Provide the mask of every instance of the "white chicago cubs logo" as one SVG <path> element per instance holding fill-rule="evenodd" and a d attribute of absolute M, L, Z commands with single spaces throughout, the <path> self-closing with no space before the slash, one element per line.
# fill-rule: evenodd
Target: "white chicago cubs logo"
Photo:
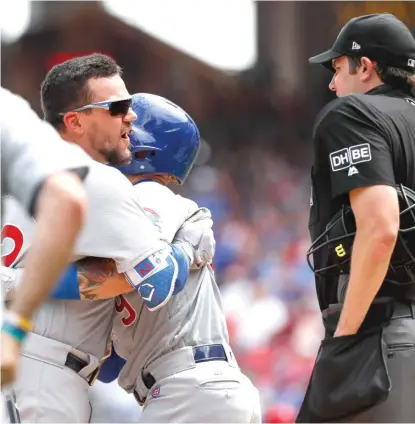
<path fill-rule="evenodd" d="M 333 171 L 338 171 L 349 168 L 351 165 L 355 165 L 364 162 L 372 161 L 370 145 L 367 143 L 362 144 L 343 149 L 330 153 L 330 159 L 331 167 Z"/>

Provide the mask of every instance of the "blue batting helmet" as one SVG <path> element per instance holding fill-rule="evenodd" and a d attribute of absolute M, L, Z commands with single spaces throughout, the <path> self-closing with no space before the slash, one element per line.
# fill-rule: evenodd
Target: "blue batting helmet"
<path fill-rule="evenodd" d="M 132 175 L 155 174 L 169 174 L 177 178 L 179 183 L 183 184 L 191 170 L 196 158 L 200 145 L 200 137 L 198 129 L 194 121 L 184 110 L 165 98 L 155 95 L 143 93 L 137 93 L 132 96 L 132 108 L 137 115 L 137 119 L 133 123 L 133 127 L 130 136 L 132 159 L 131 164 L 116 166 L 123 174 Z"/>

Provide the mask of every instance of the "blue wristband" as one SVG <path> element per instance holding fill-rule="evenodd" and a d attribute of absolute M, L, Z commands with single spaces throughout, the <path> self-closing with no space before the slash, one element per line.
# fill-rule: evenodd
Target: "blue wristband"
<path fill-rule="evenodd" d="M 2 332 L 7 333 L 13 337 L 19 342 L 21 343 L 24 339 L 26 335 L 26 332 L 22 329 L 18 327 L 7 321 L 4 321 L 2 325 Z"/>

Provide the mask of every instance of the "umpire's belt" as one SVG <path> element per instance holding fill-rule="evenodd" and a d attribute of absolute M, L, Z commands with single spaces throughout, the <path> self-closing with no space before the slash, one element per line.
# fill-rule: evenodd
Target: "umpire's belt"
<path fill-rule="evenodd" d="M 368 312 L 361 327 L 361 330 L 382 326 L 393 320 L 406 318 L 411 319 L 415 319 L 415 303 L 410 301 L 402 302 L 389 298 L 385 298 L 376 298 L 370 307 Z M 326 331 L 330 337 L 336 329 L 343 304 L 334 304 L 322 312 L 323 320 Z"/>
<path fill-rule="evenodd" d="M 210 344 L 191 347 L 186 347 L 167 353 L 154 361 L 141 371 L 141 378 L 137 383 L 136 390 L 134 390 L 134 395 L 137 401 L 141 404 L 145 402 L 147 393 L 154 385 L 158 381 L 169 376 L 195 367 L 197 363 L 212 361 L 224 361 L 228 362 L 230 366 L 238 367 L 237 363 L 230 347 L 225 344 Z"/>
<path fill-rule="evenodd" d="M 22 356 L 23 356 L 49 364 L 63 368 L 65 366 L 71 369 L 91 385 L 98 372 L 98 359 L 94 356 L 75 349 L 71 346 L 61 342 L 33 333 L 29 333 L 22 347 Z"/>

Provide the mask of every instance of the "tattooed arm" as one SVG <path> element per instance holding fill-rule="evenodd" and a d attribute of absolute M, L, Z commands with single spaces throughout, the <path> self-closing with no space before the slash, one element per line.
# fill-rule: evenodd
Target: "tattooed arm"
<path fill-rule="evenodd" d="M 88 257 L 78 261 L 67 267 L 57 283 L 51 295 L 52 299 L 83 300 L 89 300 L 106 299 L 135 290 L 133 286 L 129 284 L 124 274 L 118 274 L 114 260 L 91 257 Z M 12 300 L 15 288 L 20 282 L 22 275 L 22 269 L 17 269 L 0 266 L 1 288 L 2 293 L 5 300 Z"/>
<path fill-rule="evenodd" d="M 135 288 L 131 285 L 128 282 L 124 275 L 125 274 L 118 274 L 115 262 L 111 259 L 90 257 L 77 261 L 77 269 L 79 292 L 81 300 L 91 300 L 112 298 L 118 295 L 133 291 Z"/>

